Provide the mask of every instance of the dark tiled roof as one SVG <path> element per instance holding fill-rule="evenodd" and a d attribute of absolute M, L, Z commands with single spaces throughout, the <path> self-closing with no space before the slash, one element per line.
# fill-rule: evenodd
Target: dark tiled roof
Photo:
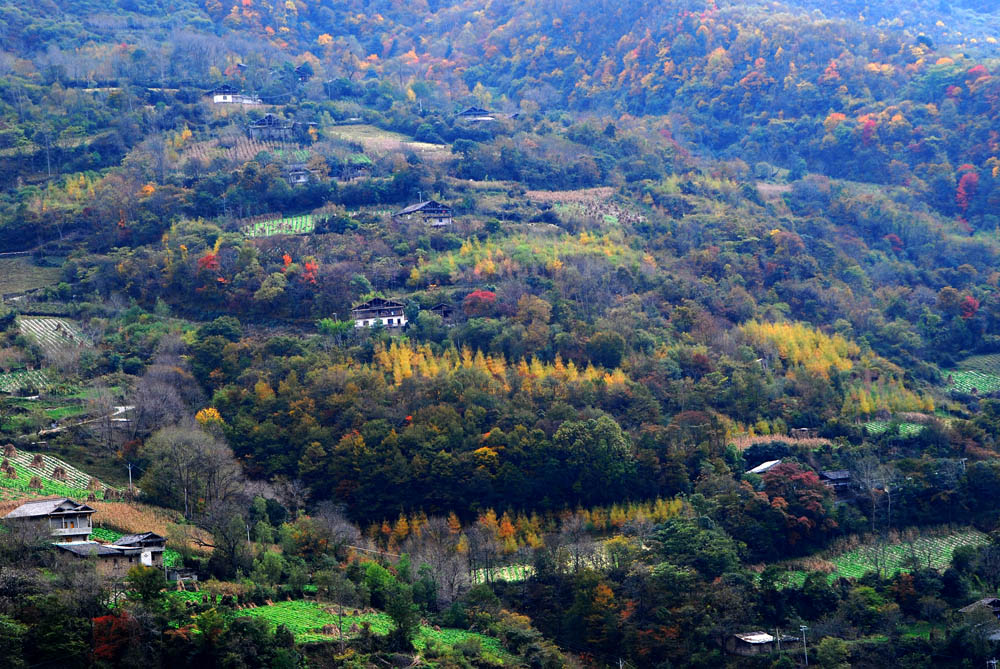
<path fill-rule="evenodd" d="M 53 544 L 56 547 L 81 557 L 104 556 L 118 556 L 122 555 L 122 551 L 107 545 L 89 541 L 87 542 L 57 543 Z"/>
<path fill-rule="evenodd" d="M 55 498 L 28 502 L 23 504 L 6 515 L 5 518 L 26 518 L 45 517 L 57 512 L 68 513 L 95 513 L 96 510 L 84 504 L 80 504 L 68 498 Z"/>
<path fill-rule="evenodd" d="M 147 533 L 126 535 L 113 542 L 112 545 L 125 547 L 134 545 L 146 541 L 165 542 L 165 538 L 152 532 L 145 532 Z"/>
<path fill-rule="evenodd" d="M 388 300 L 383 298 L 374 298 L 366 302 L 352 308 L 352 311 L 377 308 L 402 308 L 405 306 L 403 303 L 392 300 Z"/>
<path fill-rule="evenodd" d="M 408 206 L 396 213 L 395 216 L 404 215 L 417 212 L 426 209 L 449 209 L 447 206 L 433 200 L 423 202 Z"/>

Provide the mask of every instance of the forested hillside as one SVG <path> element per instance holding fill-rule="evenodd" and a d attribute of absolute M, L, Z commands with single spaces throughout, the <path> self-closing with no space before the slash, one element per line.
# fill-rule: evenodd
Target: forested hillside
<path fill-rule="evenodd" d="M 822 666 L 973 666 L 999 653 L 993 604 L 999 585 L 1000 473 L 1000 10 L 985 2 L 522 0 L 511 2 L 302 0 L 51 2 L 4 1 L 0 5 L 0 424 L 5 447 L 0 479 L 2 504 L 63 493 L 98 506 L 101 539 L 151 531 L 165 534 L 174 568 L 203 582 L 205 592 L 168 592 L 159 571 L 138 569 L 116 580 L 11 525 L 0 537 L 0 566 L 15 584 L 0 590 L 0 644 L 24 666 L 284 666 L 789 667 L 808 659 Z M 801 629 L 809 636 L 761 642 L 754 632 Z"/>

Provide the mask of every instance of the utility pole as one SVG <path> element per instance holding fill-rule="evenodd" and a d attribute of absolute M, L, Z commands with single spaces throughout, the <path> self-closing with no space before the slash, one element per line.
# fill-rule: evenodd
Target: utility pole
<path fill-rule="evenodd" d="M 777 652 L 781 653 L 781 641 L 780 630 L 776 627 L 775 633 L 775 637 L 777 648 Z"/>
<path fill-rule="evenodd" d="M 133 489 L 132 478 L 132 464 L 130 461 L 127 465 L 129 474 L 129 487 L 130 493 Z"/>
<path fill-rule="evenodd" d="M 800 630 L 802 634 L 804 659 L 805 665 L 808 668 L 808 654 L 807 647 L 806 632 L 808 627 L 804 625 L 800 625 Z"/>

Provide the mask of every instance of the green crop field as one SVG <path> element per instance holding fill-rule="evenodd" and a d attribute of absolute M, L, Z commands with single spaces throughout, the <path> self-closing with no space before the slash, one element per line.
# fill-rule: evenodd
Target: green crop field
<path fill-rule="evenodd" d="M 7 473 L 0 472 L 0 490 L 4 491 L 7 499 L 31 495 L 46 496 L 63 496 L 78 499 L 86 499 L 90 492 L 88 486 L 91 480 L 90 475 L 75 468 L 62 460 L 41 453 L 42 462 L 41 466 L 31 466 L 37 454 L 19 450 L 12 456 L 5 458 L 17 474 L 17 478 L 9 478 Z M 60 480 L 54 477 L 56 468 L 62 468 L 65 473 L 65 480 Z M 29 484 L 33 477 L 38 477 L 41 484 L 41 488 L 32 488 Z M 98 479 L 97 486 L 102 490 L 107 486 Z"/>
<path fill-rule="evenodd" d="M 492 569 L 493 580 L 503 580 L 509 582 L 520 582 L 528 579 L 533 574 L 533 568 L 529 565 L 506 565 L 508 566 L 499 567 Z M 477 584 L 485 582 L 487 574 L 485 569 L 475 570 L 472 576 L 473 582 Z"/>
<path fill-rule="evenodd" d="M 33 494 L 41 496 L 62 496 L 74 498 L 86 498 L 90 492 L 84 488 L 80 488 L 57 481 L 39 474 L 37 470 L 23 466 L 15 462 L 10 462 L 17 474 L 17 478 L 8 478 L 7 474 L 0 472 L 0 488 L 10 492 Z M 30 488 L 29 483 L 34 476 L 38 476 L 41 482 L 41 487 L 36 489 Z"/>
<path fill-rule="evenodd" d="M 315 227 L 314 219 L 312 215 L 299 216 L 255 222 L 241 229 L 247 238 L 257 238 L 283 234 L 288 235 L 312 233 Z"/>
<path fill-rule="evenodd" d="M 894 423 L 890 421 L 869 421 L 864 424 L 865 429 L 869 435 L 876 436 L 880 435 L 886 432 Z M 910 437 L 915 436 L 924 430 L 925 426 L 917 423 L 907 422 L 899 422 L 899 434 L 903 437 Z"/>
<path fill-rule="evenodd" d="M 866 545 L 833 557 L 829 560 L 834 566 L 834 571 L 829 574 L 830 582 L 840 577 L 849 578 L 860 578 L 869 572 L 876 571 L 876 563 L 881 561 L 885 573 L 890 575 L 898 571 L 909 571 L 909 564 L 914 558 L 923 566 L 939 570 L 946 568 L 950 563 L 955 549 L 961 546 L 979 546 L 988 543 L 988 536 L 976 530 L 970 529 L 941 536 L 920 537 L 911 542 L 905 542 L 893 544 L 880 548 L 873 544 Z M 789 585 L 801 585 L 806 575 L 806 571 L 789 571 L 785 583 Z"/>
<path fill-rule="evenodd" d="M 94 528 L 91 534 L 92 538 L 111 543 L 121 538 L 125 533 L 105 528 Z M 168 567 L 182 566 L 183 562 L 180 553 L 167 547 L 164 551 L 163 558 L 164 565 Z M 185 594 L 201 594 L 199 593 L 182 593 Z M 198 601 L 201 601 L 199 597 Z"/>
<path fill-rule="evenodd" d="M 974 388 L 979 393 L 989 393 L 1000 389 L 1000 375 L 992 373 L 987 373 L 976 370 L 960 370 L 949 373 L 952 380 L 950 387 L 964 393 L 971 393 Z"/>
<path fill-rule="evenodd" d="M 38 391 L 42 391 L 50 387 L 53 383 L 52 379 L 45 370 L 21 370 L 0 374 L 0 393 L 17 394 L 23 389 L 30 388 Z"/>
<path fill-rule="evenodd" d="M 339 620 L 336 615 L 325 610 L 315 601 L 300 601 L 279 602 L 272 605 L 244 610 L 241 615 L 264 618 L 274 626 L 283 624 L 294 634 L 297 642 L 328 642 L 338 640 L 339 636 L 335 634 L 323 634 L 319 632 L 326 625 L 337 627 Z M 476 637 L 480 642 L 484 655 L 502 661 L 510 657 L 495 638 L 458 629 L 444 629 L 438 630 L 422 625 L 414 642 L 420 651 L 432 640 L 448 646 Z M 362 623 L 368 622 L 375 635 L 388 635 L 394 627 L 389 615 L 380 612 L 357 615 L 344 615 L 342 630 L 346 638 L 351 638 L 350 629 L 353 624 L 360 627 Z"/>

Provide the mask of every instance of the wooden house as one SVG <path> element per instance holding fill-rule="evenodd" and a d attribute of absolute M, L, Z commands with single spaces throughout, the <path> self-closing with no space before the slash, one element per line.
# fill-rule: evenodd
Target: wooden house
<path fill-rule="evenodd" d="M 316 171 L 309 169 L 305 163 L 294 163 L 283 166 L 282 171 L 282 176 L 289 185 L 295 185 L 308 183 L 311 177 Z"/>
<path fill-rule="evenodd" d="M 352 319 L 354 319 L 356 328 L 371 327 L 380 325 L 390 328 L 403 328 L 408 323 L 404 311 L 405 305 L 397 301 L 380 298 L 374 298 L 353 308 L 351 312 Z"/>
<path fill-rule="evenodd" d="M 125 578 L 133 567 L 140 566 L 162 568 L 166 539 L 150 531 L 142 534 L 125 536 L 110 544 L 106 544 L 93 541 L 78 542 L 67 544 L 55 544 L 59 549 L 78 558 L 95 560 L 97 570 L 106 577 L 117 579 Z"/>
<path fill-rule="evenodd" d="M 398 222 L 411 220 L 415 217 L 421 219 L 424 223 L 434 227 L 442 227 L 451 225 L 452 221 L 452 208 L 433 200 L 429 200 L 409 206 L 393 214 L 393 219 Z"/>
<path fill-rule="evenodd" d="M 430 309 L 431 312 L 440 316 L 445 324 L 451 324 L 454 313 L 454 309 L 450 304 L 444 303 L 439 303 Z"/>
<path fill-rule="evenodd" d="M 282 119 L 269 113 L 261 118 L 248 124 L 246 128 L 247 135 L 250 139 L 266 141 L 272 140 L 281 141 L 289 141 L 293 139 L 294 122 Z"/>
<path fill-rule="evenodd" d="M 987 614 L 992 616 L 1000 620 L 1000 598 L 992 597 L 989 597 L 979 600 L 958 610 L 959 612 L 966 615 L 973 615 L 978 614 L 982 615 Z"/>
<path fill-rule="evenodd" d="M 78 503 L 68 498 L 54 498 L 28 502 L 21 505 L 6 515 L 5 520 L 30 523 L 48 531 L 55 542 L 86 542 L 92 530 L 91 516 L 97 511 L 84 504 Z"/>
<path fill-rule="evenodd" d="M 489 110 L 472 106 L 462 111 L 457 114 L 457 120 L 464 123 L 475 124 L 490 123 L 495 121 L 495 113 Z"/>
<path fill-rule="evenodd" d="M 852 492 L 852 478 L 849 470 L 825 470 L 819 472 L 819 478 L 822 483 L 833 490 L 837 497 L 842 499 L 851 496 Z"/>

